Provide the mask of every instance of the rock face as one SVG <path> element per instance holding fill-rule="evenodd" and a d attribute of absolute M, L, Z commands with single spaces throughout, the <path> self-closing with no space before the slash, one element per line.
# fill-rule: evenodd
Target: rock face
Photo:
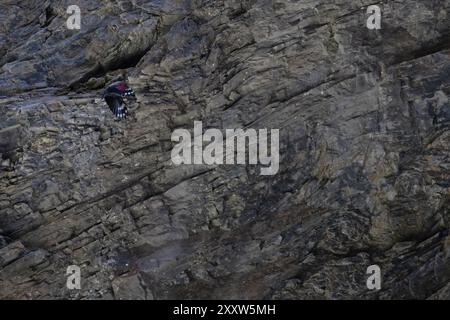
<path fill-rule="evenodd" d="M 68 30 L 66 8 L 75 1 L 5 0 L 0 5 L 0 145 L 1 160 L 0 201 L 0 298 L 39 299 L 166 299 L 170 298 L 249 299 L 450 299 L 450 291 L 450 57 L 450 0 L 403 0 L 379 2 L 382 14 L 381 31 L 366 28 L 368 0 L 190 0 L 76 1 L 81 10 L 81 30 Z M 280 170 L 275 176 L 261 176 L 256 165 L 173 165 L 171 133 L 178 128 L 192 129 L 194 121 L 202 121 L 204 128 L 264 128 L 280 130 Z M 124 73 L 138 100 L 130 104 L 131 118 L 117 122 L 101 98 L 104 85 Z M 366 269 L 377 264 L 382 272 L 381 290 L 368 290 Z M 81 268 L 81 290 L 68 290 L 66 270 L 72 264 Z"/>

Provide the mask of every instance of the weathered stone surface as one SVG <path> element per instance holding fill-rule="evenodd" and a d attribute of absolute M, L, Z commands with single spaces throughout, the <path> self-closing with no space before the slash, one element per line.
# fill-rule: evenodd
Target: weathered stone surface
<path fill-rule="evenodd" d="M 112 286 L 114 293 L 114 297 L 119 300 L 139 300 L 152 299 L 151 291 L 148 295 L 143 287 L 142 289 L 141 281 L 138 276 L 134 275 L 133 276 L 121 277 L 115 278 L 112 282 Z"/>
<path fill-rule="evenodd" d="M 10 0 L 0 3 L 0 225 L 0 298 L 39 299 L 166 299 L 170 298 L 247 299 L 449 299 L 450 267 L 450 130 L 450 36 L 449 1 L 396 0 L 377 4 L 382 8 L 382 30 L 366 29 L 366 9 L 373 1 L 316 0 L 310 1 L 273 0 L 193 0 L 77 1 L 82 11 L 82 30 L 66 29 L 68 0 L 15 2 Z M 280 170 L 275 176 L 261 176 L 257 165 L 175 166 L 170 161 L 171 134 L 176 127 L 192 130 L 194 121 L 203 121 L 204 128 L 257 128 L 280 129 Z M 103 86 L 123 73 L 136 93 L 137 101 L 130 104 L 131 116 L 125 121 L 116 121 L 101 98 Z M 380 292 L 366 289 L 367 266 L 379 264 L 383 278 Z M 66 289 L 66 267 L 76 264 L 82 269 L 82 290 Z"/>
<path fill-rule="evenodd" d="M 3 247 L 0 251 L 0 266 L 4 267 L 3 266 L 17 259 L 25 250 L 23 244 L 19 241 L 16 242 L 12 243 Z"/>

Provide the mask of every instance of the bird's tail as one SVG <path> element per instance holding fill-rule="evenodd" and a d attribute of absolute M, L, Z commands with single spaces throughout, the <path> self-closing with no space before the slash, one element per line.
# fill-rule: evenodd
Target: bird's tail
<path fill-rule="evenodd" d="M 105 99 L 110 109 L 115 115 L 118 119 L 126 118 L 128 114 L 128 110 L 122 99 L 114 97 L 106 97 Z"/>

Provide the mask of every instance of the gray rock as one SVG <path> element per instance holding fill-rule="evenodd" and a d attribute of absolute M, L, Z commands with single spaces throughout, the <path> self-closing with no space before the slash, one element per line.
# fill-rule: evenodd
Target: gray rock
<path fill-rule="evenodd" d="M 112 281 L 112 285 L 115 299 L 122 300 L 142 300 L 147 299 L 152 300 L 153 298 L 150 291 L 148 294 L 141 285 L 141 281 L 137 275 L 133 275 L 129 276 L 125 276 L 116 278 Z"/>
<path fill-rule="evenodd" d="M 9 0 L 0 4 L 0 255 L 0 298 L 47 299 L 449 299 L 450 155 L 450 58 L 448 40 L 450 0 L 434 1 L 405 0 L 382 2 L 382 30 L 366 29 L 367 8 L 373 1 L 316 0 L 312 1 L 194 1 L 188 0 L 78 1 L 82 11 L 82 30 L 67 30 L 67 1 L 26 1 L 19 7 Z M 173 166 L 171 133 L 178 127 L 192 131 L 194 121 L 202 121 L 204 128 L 280 129 L 280 168 L 275 176 L 261 176 L 257 165 Z M 102 99 L 102 87 L 123 75 L 137 94 L 137 100 L 129 103 L 130 118 L 117 122 Z M 66 289 L 67 266 L 79 265 L 82 272 L 82 288 L 77 294 Z M 366 288 L 367 271 L 369 265 L 378 265 L 382 272 L 382 289 L 374 292 Z"/>

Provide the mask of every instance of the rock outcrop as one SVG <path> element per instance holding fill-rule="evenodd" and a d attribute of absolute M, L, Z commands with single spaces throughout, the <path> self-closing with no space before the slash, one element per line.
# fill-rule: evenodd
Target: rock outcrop
<path fill-rule="evenodd" d="M 402 0 L 378 2 L 382 12 L 382 30 L 370 30 L 366 27 L 368 0 L 191 0 L 75 1 L 81 10 L 81 30 L 68 30 L 66 9 L 74 1 L 3 1 L 0 5 L 0 149 L 0 298 L 37 299 L 201 299 L 450 299 L 450 291 L 450 57 L 450 0 Z M 256 165 L 173 165 L 171 133 L 178 128 L 192 129 L 194 121 L 202 121 L 204 128 L 280 129 L 280 171 L 274 176 L 262 176 Z M 104 85 L 124 74 L 138 99 L 129 105 L 131 115 L 126 121 L 117 121 L 101 98 Z M 378 265 L 382 272 L 382 289 L 373 291 L 366 288 L 367 266 Z M 81 290 L 68 290 L 66 270 L 71 264 L 81 267 Z"/>

